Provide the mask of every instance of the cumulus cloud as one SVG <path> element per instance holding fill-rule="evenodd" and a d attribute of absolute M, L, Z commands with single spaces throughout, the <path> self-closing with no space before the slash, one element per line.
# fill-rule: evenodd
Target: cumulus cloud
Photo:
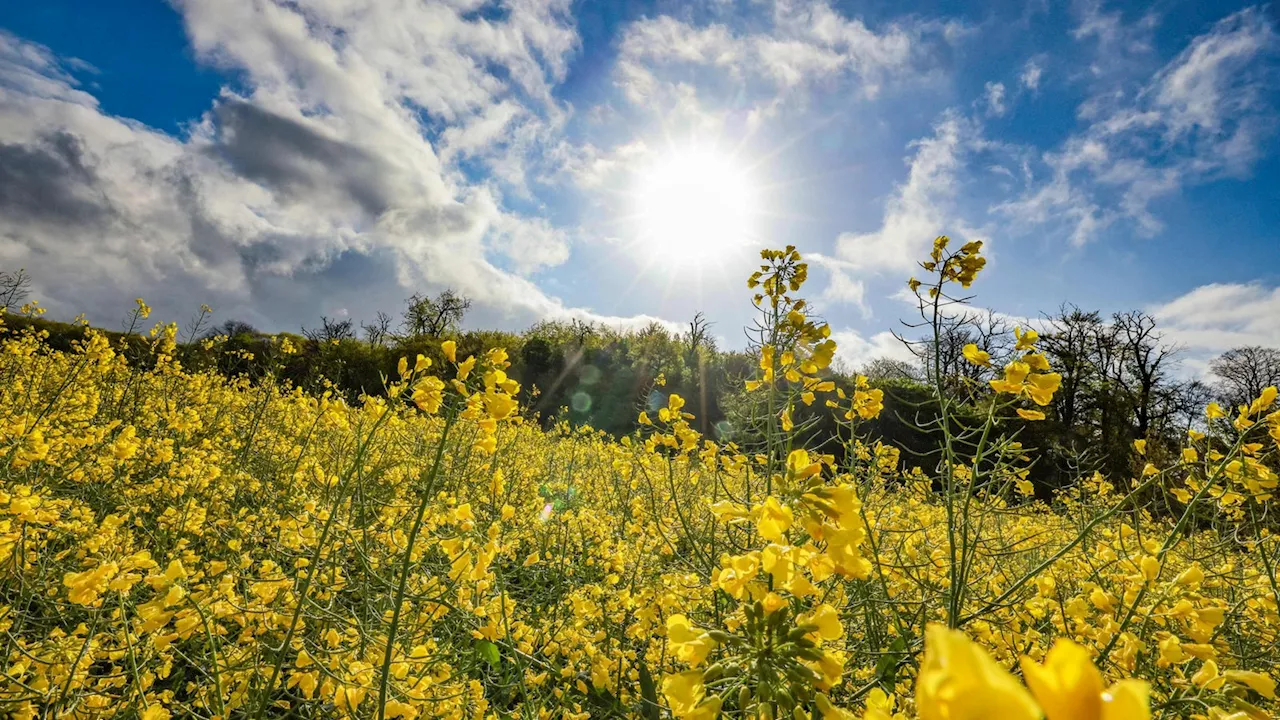
<path fill-rule="evenodd" d="M 743 31 L 722 23 L 696 24 L 664 15 L 637 21 L 627 28 L 620 42 L 614 81 L 633 106 L 661 106 L 668 121 L 715 127 L 729 116 L 753 127 L 780 112 L 788 104 L 805 106 L 813 89 L 852 91 L 862 97 L 876 97 L 887 83 L 927 73 L 934 65 L 937 46 L 955 41 L 962 33 L 959 25 L 913 20 L 871 28 L 860 19 L 847 17 L 825 2 L 807 3 L 773 0 L 759 27 Z M 732 112 L 718 114 L 707 110 L 704 97 L 729 98 Z"/>
<path fill-rule="evenodd" d="M 842 260 L 817 253 L 809 253 L 804 257 L 810 265 L 827 269 L 829 278 L 827 286 L 823 289 L 819 297 L 827 306 L 822 308 L 828 316 L 837 316 L 842 306 L 852 306 L 858 309 L 863 319 L 869 319 L 872 314 L 865 298 L 865 283 L 854 278 L 855 266 Z"/>
<path fill-rule="evenodd" d="M 837 343 L 836 360 L 852 370 L 862 368 L 872 361 L 881 358 L 896 360 L 914 364 L 917 359 L 908 347 L 890 331 L 880 331 L 866 337 L 854 330 L 841 330 L 833 332 L 831 336 Z"/>
<path fill-rule="evenodd" d="M 963 242 L 988 239 L 979 230 L 969 225 L 960 214 L 955 202 L 959 184 L 958 171 L 964 167 L 965 159 L 974 147 L 982 144 L 980 128 L 970 120 L 953 111 L 947 111 L 934 127 L 934 135 L 913 142 L 907 180 L 895 188 L 887 201 L 881 227 L 869 233 L 843 233 L 837 237 L 836 246 L 839 259 L 855 267 L 903 272 L 913 271 L 918 261 L 927 253 L 938 233 L 947 232 Z"/>
<path fill-rule="evenodd" d="M 1081 107 L 1080 115 L 1090 121 L 1086 129 L 1068 138 L 1058 149 L 1042 155 L 1048 178 L 1032 185 L 1024 195 L 997 206 L 996 210 L 1028 226 L 1064 219 L 1073 244 L 1084 245 L 1104 229 L 1124 220 L 1149 237 L 1164 227 L 1150 207 L 1155 201 L 1178 193 L 1182 188 L 1226 177 L 1246 177 L 1273 128 L 1267 90 L 1274 86 L 1262 60 L 1280 49 L 1275 26 L 1263 9 L 1249 8 L 1219 21 L 1155 74 L 1136 93 L 1128 94 L 1121 89 L 1091 99 Z M 1118 15 L 1093 13 L 1076 35 L 1096 36 L 1105 47 L 1123 35 Z"/>
<path fill-rule="evenodd" d="M 349 3 L 325 0 L 300 5 L 253 0 L 181 0 L 175 3 L 198 59 L 237 77 L 180 138 L 105 112 L 74 76 L 78 64 L 0 30 L 0 264 L 30 268 L 42 299 L 62 315 L 87 310 L 95 321 L 110 323 L 129 298 L 141 292 L 167 316 L 179 317 L 201 301 L 270 329 L 290 329 L 342 308 L 359 317 L 397 307 L 409 293 L 448 286 L 475 298 L 491 321 L 515 324 L 550 315 L 623 322 L 564 306 L 524 276 L 567 259 L 570 237 L 546 220 L 511 212 L 503 202 L 504 191 L 519 193 L 542 148 L 556 138 L 568 112 L 551 94 L 578 42 L 566 2 L 512 3 L 501 19 L 479 18 L 465 4 L 385 2 L 355 10 Z M 474 183 L 455 164 L 465 159 L 489 165 L 491 179 Z"/>
<path fill-rule="evenodd" d="M 1280 287 L 1268 287 L 1260 283 L 1216 283 L 1198 287 L 1168 302 L 1152 308 L 1151 312 L 1171 339 L 1190 350 L 1217 354 L 1232 348 L 1247 345 L 1280 346 Z"/>

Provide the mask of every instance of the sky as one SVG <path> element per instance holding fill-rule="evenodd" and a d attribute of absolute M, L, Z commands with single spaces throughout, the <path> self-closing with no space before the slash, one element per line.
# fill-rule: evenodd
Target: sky
<path fill-rule="evenodd" d="M 833 329 L 847 364 L 903 354 L 890 333 L 914 312 L 901 291 L 938 234 L 984 242 L 990 264 L 974 288 L 976 305 L 1030 319 L 1069 303 L 1107 313 L 1139 308 L 1153 314 L 1193 368 L 1233 345 L 1280 343 L 1280 10 L 1244 2 L 799 2 L 792 0 L 669 2 L 258 0 L 46 0 L 0 4 L 0 270 L 27 269 L 50 316 L 118 327 L 140 295 L 165 319 L 185 321 L 203 304 L 271 333 L 318 326 L 321 316 L 365 322 L 381 310 L 395 315 L 409 295 L 451 288 L 474 300 L 468 326 L 519 330 L 543 319 L 578 319 L 623 328 L 659 321 L 676 328 L 703 311 L 724 347 L 739 347 L 752 310 L 745 282 L 763 247 L 797 246 L 813 266 L 804 293 Z"/>

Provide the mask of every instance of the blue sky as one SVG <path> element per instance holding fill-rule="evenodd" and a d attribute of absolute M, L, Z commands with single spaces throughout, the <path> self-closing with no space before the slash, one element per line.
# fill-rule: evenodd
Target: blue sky
<path fill-rule="evenodd" d="M 1068 302 L 1105 312 L 1139 308 L 1155 313 L 1192 363 L 1240 343 L 1280 344 L 1280 34 L 1276 7 L 1238 2 L 1029 2 L 944 3 L 771 1 L 687 3 L 338 1 L 203 0 L 91 2 L 50 0 L 0 6 L 0 268 L 27 267 L 51 313 L 114 325 L 141 294 L 166 318 L 183 319 L 202 303 L 273 332 L 317 324 L 321 315 L 367 320 L 378 310 L 394 312 L 410 293 L 454 287 L 477 301 L 469 324 L 519 329 L 543 318 L 577 318 L 615 325 L 684 321 L 703 310 L 730 347 L 751 312 L 743 281 L 760 246 L 796 245 L 814 261 L 808 294 L 837 331 L 847 363 L 899 352 L 886 332 L 911 311 L 898 293 L 936 234 L 987 241 L 992 263 L 977 287 L 979 304 L 1016 316 L 1034 316 Z"/>

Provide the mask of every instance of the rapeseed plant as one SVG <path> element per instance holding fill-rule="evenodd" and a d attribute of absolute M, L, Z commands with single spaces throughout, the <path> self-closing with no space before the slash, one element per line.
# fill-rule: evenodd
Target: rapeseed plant
<path fill-rule="evenodd" d="M 443 368 L 422 356 L 402 359 L 385 395 L 349 404 L 329 394 L 310 395 L 266 377 L 234 379 L 183 367 L 175 356 L 176 325 L 157 325 L 141 364 L 93 330 L 69 353 L 50 350 L 37 330 L 8 334 L 0 344 L 0 620 L 4 646 L 0 707 L 11 717 L 167 717 L 581 718 L 586 717 L 964 719 L 1264 718 L 1274 705 L 1280 549 L 1271 518 L 1280 435 L 1276 388 L 1232 411 L 1212 404 L 1172 461 L 1149 463 L 1133 478 L 1088 477 L 1037 500 L 1026 477 L 1034 453 L 1019 442 L 1016 424 L 1039 421 L 1061 383 L 1030 330 L 1016 330 L 1016 355 L 990 383 L 993 397 L 976 418 L 938 382 L 937 454 L 909 468 L 897 449 L 867 440 L 859 428 L 884 410 L 884 391 L 859 377 L 847 393 L 830 379 L 836 344 L 800 293 L 808 274 L 799 252 L 767 249 L 749 283 L 759 315 L 752 336 L 759 369 L 744 383 L 749 410 L 736 443 L 703 438 L 677 394 L 639 416 L 640 431 L 619 441 L 584 426 L 542 430 L 522 416 L 504 350 L 459 359 L 454 343 L 442 343 Z M 955 249 L 941 236 L 909 287 L 934 331 L 984 269 L 980 242 Z M 798 407 L 818 404 L 843 424 L 844 459 L 808 446 Z M 973 365 L 991 366 L 991 355 L 971 345 L 962 354 Z M 1152 497 L 1167 498 L 1173 514 L 1153 512 Z M 131 328 L 151 313 L 139 299 Z M 286 338 L 272 352 L 294 353 Z"/>

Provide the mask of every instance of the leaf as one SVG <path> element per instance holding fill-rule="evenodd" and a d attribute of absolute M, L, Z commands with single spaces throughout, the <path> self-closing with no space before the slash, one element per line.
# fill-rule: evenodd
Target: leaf
<path fill-rule="evenodd" d="M 659 720 L 660 716 L 659 708 L 654 681 L 645 663 L 640 660 L 638 669 L 642 701 L 642 716 L 650 720 Z"/>
<path fill-rule="evenodd" d="M 492 667 L 496 668 L 500 662 L 501 658 L 498 646 L 494 643 L 487 640 L 479 640 L 476 644 L 477 653 Z"/>
<path fill-rule="evenodd" d="M 891 688 L 896 682 L 896 674 L 897 668 L 904 656 L 903 654 L 906 649 L 906 642 L 900 636 L 891 644 L 888 652 L 881 656 L 876 665 L 876 675 Z"/>

